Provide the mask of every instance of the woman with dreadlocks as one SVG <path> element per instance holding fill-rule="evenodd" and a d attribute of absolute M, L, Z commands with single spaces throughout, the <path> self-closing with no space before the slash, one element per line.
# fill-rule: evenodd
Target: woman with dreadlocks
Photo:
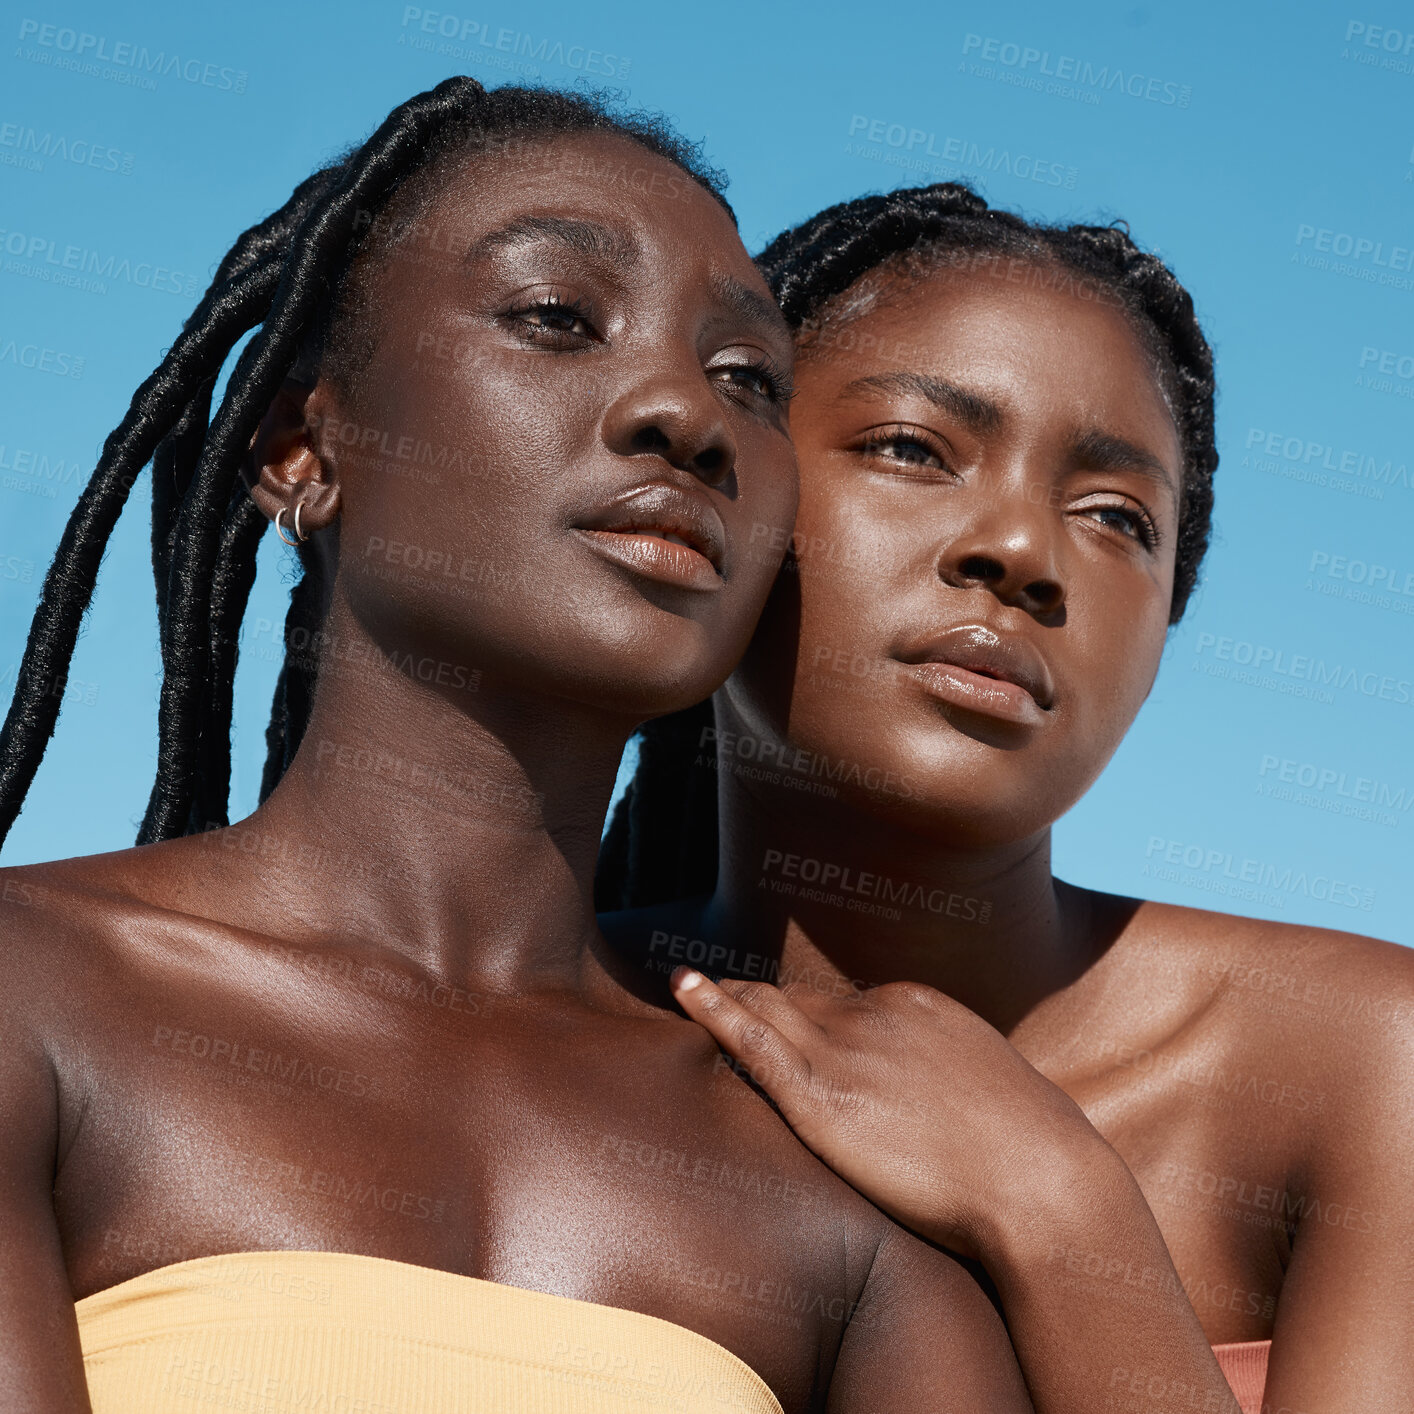
<path fill-rule="evenodd" d="M 792 548 L 746 658 L 710 703 L 644 728 L 637 772 L 608 832 L 597 884 L 607 932 L 650 969 L 672 973 L 680 1001 L 771 1094 L 802 1138 L 854 1185 L 914 1231 L 980 1259 L 996 1283 L 1024 1372 L 1086 1379 L 1082 1351 L 1111 1335 L 1113 1408 L 1229 1408 L 1215 1361 L 1196 1358 L 1193 1335 L 1211 1342 L 1245 1410 L 1402 1411 L 1414 1380 L 1407 1297 L 1414 1280 L 1414 1215 L 1406 1199 L 1414 1157 L 1411 957 L 1405 949 L 1365 938 L 1117 897 L 1063 883 L 1050 872 L 1050 828 L 1100 774 L 1152 687 L 1169 627 L 1184 613 L 1208 539 L 1215 465 L 1212 358 L 1185 289 L 1120 228 L 1034 226 L 952 183 L 844 202 L 777 238 L 758 260 L 797 335 L 797 395 L 791 412 L 802 486 Z"/>
<path fill-rule="evenodd" d="M 154 546 L 164 667 L 158 776 L 136 849 L 7 871 L 0 939 L 0 1406 L 30 1414 L 165 1414 L 201 1403 L 254 1411 L 524 1411 L 1029 1409 L 998 1313 L 964 1265 L 896 1226 L 806 1150 L 710 1040 L 607 950 L 591 909 L 597 838 L 623 746 L 638 722 L 702 699 L 742 653 L 778 565 L 751 542 L 757 526 L 782 544 L 795 508 L 795 466 L 784 417 L 792 342 L 710 173 L 653 123 L 612 117 L 584 98 L 456 79 L 399 106 L 363 146 L 316 175 L 234 245 L 197 310 L 108 441 L 48 573 L 0 751 L 0 796 L 12 821 L 50 737 L 61 683 L 108 535 L 141 468 L 153 461 Z M 299 556 L 262 803 L 246 821 L 226 826 L 231 681 L 257 541 L 268 519 Z M 250 331 L 213 414 L 222 361 Z"/>

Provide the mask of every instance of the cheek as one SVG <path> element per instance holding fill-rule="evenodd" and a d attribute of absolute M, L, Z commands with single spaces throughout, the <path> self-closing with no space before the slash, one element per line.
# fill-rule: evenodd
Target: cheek
<path fill-rule="evenodd" d="M 794 545 L 797 526 L 797 482 L 793 455 L 784 439 L 774 435 L 768 440 L 743 439 L 738 448 L 738 496 L 713 499 L 732 540 L 732 561 L 738 566 L 734 578 L 749 586 L 759 605 L 764 603 L 771 584 Z"/>
<path fill-rule="evenodd" d="M 878 618 L 877 602 L 885 590 L 885 579 L 878 567 L 859 562 L 848 542 L 821 542 L 805 555 L 799 569 L 800 634 L 796 658 L 804 694 L 820 687 L 820 675 L 846 671 L 845 664 L 856 664 L 855 677 L 863 670 L 859 664 L 877 665 L 880 635 L 872 629 Z"/>
<path fill-rule="evenodd" d="M 851 505 L 847 483 L 833 473 L 827 459 L 823 468 L 818 465 L 808 470 L 802 466 L 799 500 L 795 520 L 796 541 L 803 554 L 810 555 L 812 546 L 826 546 L 848 538 L 851 526 L 860 523 L 859 509 Z"/>
<path fill-rule="evenodd" d="M 475 369 L 395 371 L 360 411 L 366 444 L 339 466 L 349 485 L 344 520 L 356 546 L 369 536 L 506 562 L 518 560 L 548 524 L 556 499 L 546 494 L 555 469 L 567 464 L 572 434 L 558 408 L 549 408 L 542 390 L 527 390 L 484 361 Z"/>
<path fill-rule="evenodd" d="M 800 560 L 795 575 L 798 630 L 793 645 L 780 644 L 782 659 L 794 661 L 795 675 L 788 700 L 792 734 L 836 755 L 846 748 L 860 752 L 859 732 L 866 729 L 872 738 L 871 752 L 881 748 L 894 691 L 896 670 L 886 653 L 896 633 L 896 606 L 916 597 L 907 592 L 916 585 L 917 567 L 909 559 L 910 537 L 886 528 L 846 505 L 837 505 L 831 514 L 812 519 L 799 534 Z"/>
<path fill-rule="evenodd" d="M 1082 737 L 1108 757 L 1128 731 L 1151 690 L 1166 644 L 1168 596 L 1156 586 L 1149 593 L 1135 590 L 1105 598 L 1096 613 L 1086 615 L 1083 605 L 1076 605 L 1070 621 L 1079 632 L 1067 657 L 1066 695 L 1072 705 L 1072 718 Z"/>
<path fill-rule="evenodd" d="M 905 516 L 878 495 L 863 494 L 845 478 L 803 496 L 795 540 L 798 551 L 803 638 L 811 639 L 810 650 L 858 650 L 863 644 L 876 654 L 880 648 L 880 631 L 890 623 L 893 606 L 916 595 L 918 583 L 927 581 L 929 558 L 927 538 L 920 536 L 920 517 Z"/>
<path fill-rule="evenodd" d="M 385 363 L 385 376 L 369 381 L 357 415 L 365 430 L 357 448 L 341 447 L 339 470 L 348 487 L 341 512 L 339 575 L 344 593 L 362 621 L 392 644 L 440 643 L 453 655 L 480 666 L 493 665 L 515 644 L 537 663 L 553 645 L 552 623 L 567 637 L 565 622 L 576 602 L 558 520 L 575 434 L 560 409 L 505 374 L 492 360 L 467 360 L 450 368 Z"/>

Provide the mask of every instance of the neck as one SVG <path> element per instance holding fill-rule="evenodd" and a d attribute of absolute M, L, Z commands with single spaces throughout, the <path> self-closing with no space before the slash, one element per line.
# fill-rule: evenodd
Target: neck
<path fill-rule="evenodd" d="M 1049 829 L 1023 841 L 990 848 L 958 847 L 928 830 L 926 821 L 894 819 L 836 800 L 824 800 L 722 771 L 719 780 L 721 854 L 717 887 L 703 922 L 713 936 L 778 957 L 782 981 L 796 979 L 815 987 L 866 986 L 907 979 L 935 986 L 1007 1033 L 1045 997 L 1072 982 L 1093 958 L 1092 931 L 1084 926 L 1077 894 L 1051 876 Z"/>
<path fill-rule="evenodd" d="M 598 964 L 591 888 L 600 832 L 631 720 L 457 669 L 427 673 L 429 684 L 392 663 L 338 600 L 331 611 L 310 723 L 290 767 L 267 801 L 230 831 L 246 861 L 274 860 L 258 867 L 260 891 L 251 904 L 251 924 L 283 937 L 339 938 L 394 949 L 434 974 L 502 991 L 583 986 Z"/>

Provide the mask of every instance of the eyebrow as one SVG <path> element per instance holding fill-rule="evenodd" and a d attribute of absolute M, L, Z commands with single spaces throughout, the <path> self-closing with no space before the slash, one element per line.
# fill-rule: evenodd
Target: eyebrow
<path fill-rule="evenodd" d="M 512 220 L 478 239 L 467 252 L 465 259 L 468 263 L 501 249 L 540 240 L 553 241 L 581 255 L 604 260 L 624 269 L 639 260 L 639 249 L 632 240 L 600 224 L 583 220 L 551 216 L 524 216 Z"/>
<path fill-rule="evenodd" d="M 872 391 L 891 393 L 913 394 L 922 397 L 962 423 L 971 432 L 978 435 L 998 430 L 1003 420 L 1002 410 L 996 403 L 950 383 L 914 372 L 902 371 L 863 377 L 852 381 L 841 390 L 840 397 L 847 398 Z"/>
<path fill-rule="evenodd" d="M 1176 495 L 1178 490 L 1171 471 L 1157 456 L 1122 437 L 1092 428 L 1073 439 L 1070 450 L 1073 460 L 1084 465 L 1086 469 L 1101 471 L 1127 471 L 1139 474 L 1166 488 Z"/>
<path fill-rule="evenodd" d="M 714 297 L 731 312 L 746 321 L 766 328 L 789 343 L 791 331 L 778 305 L 771 299 L 733 277 L 715 274 L 709 280 Z"/>
<path fill-rule="evenodd" d="M 537 240 L 551 240 L 585 256 L 602 259 L 621 268 L 632 266 L 641 258 L 639 248 L 632 240 L 598 223 L 575 219 L 550 216 L 525 216 L 513 220 L 483 236 L 472 245 L 464 258 L 468 263 L 500 249 Z M 792 333 L 776 302 L 732 277 L 714 274 L 710 281 L 713 296 L 731 312 L 748 322 L 767 328 L 789 343 Z"/>
<path fill-rule="evenodd" d="M 953 384 L 918 373 L 902 371 L 860 378 L 846 385 L 839 396 L 846 397 L 868 391 L 917 394 L 960 421 L 976 436 L 995 431 L 1002 425 L 1003 413 L 999 405 Z M 1127 471 L 1139 474 L 1178 495 L 1172 472 L 1157 456 L 1122 437 L 1095 428 L 1076 434 L 1069 448 L 1071 461 L 1096 471 Z"/>

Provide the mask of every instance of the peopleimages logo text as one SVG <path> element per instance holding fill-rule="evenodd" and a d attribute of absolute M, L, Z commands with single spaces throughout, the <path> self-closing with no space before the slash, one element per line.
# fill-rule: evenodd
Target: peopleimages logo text
<path fill-rule="evenodd" d="M 34 170 L 43 170 L 43 159 L 52 158 L 79 166 L 130 175 L 134 166 L 133 154 L 108 145 L 81 138 L 73 138 L 50 130 L 41 132 L 33 127 L 11 122 L 0 123 L 0 147 L 11 151 L 0 153 L 0 160 L 12 165 L 28 165 Z"/>
<path fill-rule="evenodd" d="M 1151 835 L 1145 851 L 1146 861 L 1181 868 L 1199 874 L 1365 911 L 1372 911 L 1376 897 L 1373 889 L 1303 869 L 1256 858 L 1235 856 L 1233 852 Z"/>
<path fill-rule="evenodd" d="M 154 52 L 144 45 L 129 41 L 110 42 L 109 37 L 29 18 L 20 21 L 19 40 L 31 40 L 39 48 L 55 51 L 89 63 L 102 63 L 161 77 L 174 76 L 191 84 L 237 93 L 245 92 L 248 72 L 161 50 Z"/>
<path fill-rule="evenodd" d="M 1393 811 L 1407 812 L 1414 803 L 1414 792 L 1403 786 L 1397 786 L 1371 777 L 1359 776 L 1335 767 L 1267 754 L 1263 754 L 1258 774 L 1263 781 L 1271 775 L 1273 783 L 1293 784 L 1323 794 L 1333 794 L 1355 802 L 1374 805 Z"/>
<path fill-rule="evenodd" d="M 82 276 L 96 276 L 100 280 L 115 280 L 153 291 L 193 296 L 199 291 L 200 283 L 196 276 L 147 261 L 138 261 L 70 244 L 62 246 L 51 237 L 0 228 L 0 252 L 14 258 L 5 268 L 13 273 L 54 277 L 67 274 L 76 280 Z"/>
<path fill-rule="evenodd" d="M 920 158 L 929 157 L 963 166 L 1007 175 L 1052 186 L 1073 188 L 1076 183 L 1076 169 L 1061 162 L 990 144 L 985 145 L 955 136 L 941 136 L 935 132 L 854 113 L 849 122 L 848 134 Z"/>
<path fill-rule="evenodd" d="M 405 31 L 411 26 L 419 33 L 435 36 L 444 41 L 457 41 L 464 45 L 472 44 L 531 60 L 538 64 L 555 64 L 590 75 L 621 79 L 627 77 L 632 62 L 628 58 L 580 44 L 565 45 L 562 41 L 539 37 L 507 27 L 499 27 L 457 14 L 408 6 L 403 9 L 401 26 Z"/>
<path fill-rule="evenodd" d="M 1414 682 L 1375 670 L 1365 670 L 1350 664 L 1328 663 L 1322 658 L 1300 653 L 1290 654 L 1285 649 L 1204 631 L 1199 633 L 1195 645 L 1195 655 L 1202 657 L 1210 653 L 1214 659 L 1275 676 L 1346 691 L 1404 706 L 1414 705 Z"/>
<path fill-rule="evenodd" d="M 1346 43 L 1358 41 L 1366 47 L 1407 56 L 1414 55 L 1414 29 L 1404 31 L 1353 20 L 1348 22 L 1345 34 Z"/>
<path fill-rule="evenodd" d="M 1248 452 L 1279 459 L 1290 464 L 1316 468 L 1347 477 L 1410 488 L 1411 482 L 1407 463 L 1333 445 L 1321 440 L 1291 434 L 1283 430 L 1249 427 L 1245 439 L 1245 447 Z"/>
<path fill-rule="evenodd" d="M 1191 87 L 1174 81 L 1150 77 L 1117 65 L 1101 64 L 1016 43 L 970 33 L 964 37 L 962 53 L 1010 69 L 1106 92 L 1114 92 L 1167 106 L 1187 107 L 1191 99 Z"/>
<path fill-rule="evenodd" d="M 1315 251 L 1349 258 L 1357 262 L 1368 261 L 1371 265 L 1397 271 L 1414 271 L 1414 246 L 1386 245 L 1385 241 L 1359 233 L 1339 231 L 1302 222 L 1298 224 L 1295 243 L 1297 247 L 1305 246 L 1309 241 Z"/>

